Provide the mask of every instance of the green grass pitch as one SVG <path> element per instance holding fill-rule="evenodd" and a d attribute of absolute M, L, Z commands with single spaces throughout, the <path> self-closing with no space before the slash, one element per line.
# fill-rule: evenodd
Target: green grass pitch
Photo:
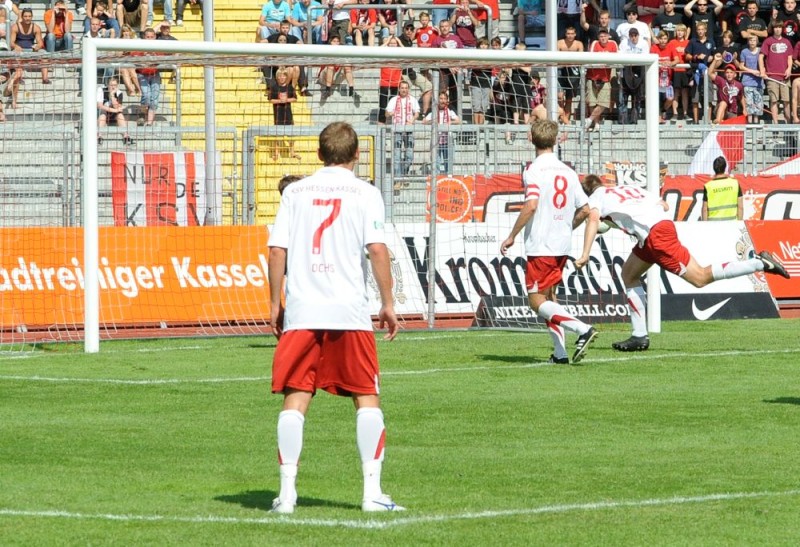
<path fill-rule="evenodd" d="M 215 338 L 102 343 L 101 354 L 85 355 L 67 346 L 46 346 L 0 356 L 0 542 L 4 545 L 565 545 L 797 545 L 800 541 L 800 320 L 665 323 L 647 353 L 623 354 L 611 351 L 611 342 L 628 336 L 627 326 L 606 327 L 580 366 L 547 365 L 552 343 L 546 334 L 493 331 L 405 331 L 393 343 L 379 341 L 387 435 L 383 488 L 409 511 L 375 516 L 360 512 L 361 479 L 351 402 L 320 393 L 307 416 L 305 442 L 298 480 L 299 502 L 295 515 L 280 517 L 267 512 L 278 487 L 275 429 L 281 398 L 269 394 L 269 373 L 276 340 L 270 337 Z"/>

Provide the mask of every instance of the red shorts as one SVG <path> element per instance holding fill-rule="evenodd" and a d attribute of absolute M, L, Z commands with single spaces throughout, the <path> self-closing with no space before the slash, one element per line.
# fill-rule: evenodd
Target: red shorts
<path fill-rule="evenodd" d="M 527 258 L 526 273 L 526 286 L 528 293 L 544 292 L 551 287 L 558 285 L 562 280 L 562 272 L 567 260 L 566 256 L 555 257 L 547 256 L 530 256 Z"/>
<path fill-rule="evenodd" d="M 379 393 L 379 371 L 375 338 L 372 331 L 298 330 L 289 330 L 281 336 L 273 358 L 272 393 L 281 393 L 288 388 L 314 393 L 318 388 L 340 396 L 363 395 L 374 395 Z"/>
<path fill-rule="evenodd" d="M 645 262 L 658 265 L 669 272 L 679 276 L 683 275 L 689 263 L 691 256 L 689 252 L 681 243 L 678 238 L 674 222 L 666 220 L 658 223 L 652 227 L 643 247 L 636 245 L 633 249 L 633 254 Z"/>

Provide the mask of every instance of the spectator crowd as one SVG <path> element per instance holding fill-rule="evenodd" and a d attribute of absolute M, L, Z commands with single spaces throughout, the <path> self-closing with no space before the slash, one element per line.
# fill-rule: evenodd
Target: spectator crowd
<path fill-rule="evenodd" d="M 565 0 L 558 2 L 558 51 L 640 54 L 655 53 L 660 57 L 659 86 L 660 121 L 679 120 L 694 124 L 706 119 L 716 123 L 744 114 L 749 122 L 800 123 L 800 15 L 796 0 L 785 0 L 765 10 L 757 0 L 690 0 L 679 7 L 674 0 L 597 1 Z M 255 40 L 261 42 L 433 48 L 525 48 L 532 35 L 545 28 L 545 0 L 517 0 L 513 8 L 517 36 L 498 36 L 499 4 L 497 0 L 434 0 L 430 12 L 404 8 L 405 0 L 267 0 L 260 11 Z M 548 92 L 536 70 L 498 67 L 488 70 L 445 69 L 438 73 L 450 107 L 460 113 L 464 92 L 471 95 L 473 123 L 526 123 L 539 112 Z M 591 67 L 586 69 L 583 83 L 578 67 L 559 67 L 556 92 L 564 121 L 581 121 L 590 132 L 612 113 L 619 124 L 635 123 L 643 116 L 644 74 L 642 67 Z M 89 0 L 75 4 L 75 12 L 88 15 L 83 24 L 83 35 L 102 38 L 133 37 L 171 39 L 170 27 L 182 24 L 186 5 L 202 5 L 202 0 L 173 0 L 163 0 L 164 21 L 154 26 L 151 0 Z M 41 25 L 33 22 L 31 9 L 3 0 L 5 9 L 0 9 L 0 34 L 0 45 L 17 52 L 36 51 L 58 52 L 72 50 L 75 15 L 64 0 L 54 0 Z M 400 81 L 409 84 L 409 95 L 419 102 L 418 122 L 432 111 L 432 72 L 408 67 L 397 73 L 383 72 L 375 87 L 380 93 L 379 124 L 394 118 L 384 110 L 390 99 L 398 95 Z M 327 66 L 314 76 L 298 67 L 284 67 L 286 77 L 298 96 L 310 96 L 309 77 L 316 76 L 323 100 L 342 79 L 347 83 L 346 95 L 359 100 L 350 66 Z M 138 70 L 104 71 L 104 82 L 115 76 L 129 96 L 139 96 L 146 124 L 158 104 L 159 82 Z M 2 77 L 11 108 L 15 108 L 23 71 L 11 68 Z M 275 70 L 264 71 L 268 95 L 275 84 Z M 47 68 L 41 70 L 42 84 L 50 84 Z M 586 110 L 580 113 L 582 89 Z"/>

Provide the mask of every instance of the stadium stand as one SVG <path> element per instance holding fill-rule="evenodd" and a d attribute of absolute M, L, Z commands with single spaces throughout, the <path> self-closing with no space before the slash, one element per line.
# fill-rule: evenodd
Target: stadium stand
<path fill-rule="evenodd" d="M 58 67 L 51 73 L 52 85 L 46 86 L 31 73 L 25 78 L 17 110 L 6 109 L 7 123 L 0 123 L 0 169 L 15 176 L 10 185 L 22 180 L 38 181 L 36 191 L 50 194 L 75 191 L 74 182 L 80 178 L 80 107 L 77 64 L 70 68 Z M 264 96 L 266 87 L 258 67 L 216 68 L 215 93 L 218 128 L 232 140 L 241 139 L 244 145 L 223 147 L 224 177 L 255 180 L 257 199 L 269 205 L 259 208 L 258 222 L 268 222 L 276 200 L 276 180 L 286 173 L 298 171 L 297 161 L 279 163 L 260 173 L 243 173 L 242 148 L 252 146 L 251 135 L 245 136 L 247 130 L 272 126 L 272 111 Z M 192 149 L 195 139 L 202 140 L 204 95 L 202 90 L 203 74 L 200 68 L 183 68 L 177 82 L 165 84 L 165 98 L 154 128 L 131 128 L 137 150 L 163 150 Z M 302 97 L 294 107 L 296 134 L 311 143 L 315 128 L 342 118 L 381 134 L 375 126 L 378 104 L 378 69 L 364 69 L 355 72 L 356 101 L 339 91 L 321 107 L 320 90 L 313 74 L 310 80 L 311 97 Z M 560 149 L 564 159 L 590 158 L 583 164 L 594 170 L 617 158 L 643 161 L 644 123 L 618 127 L 607 121 L 592 136 L 586 135 L 578 121 L 565 128 L 567 139 Z M 525 125 L 510 128 L 519 134 L 514 144 L 506 144 L 503 132 L 484 127 L 478 131 L 466 124 L 462 130 L 473 133 L 456 140 L 454 175 L 480 172 L 515 173 L 521 170 L 519 143 L 524 141 Z M 218 0 L 215 12 L 215 37 L 217 41 L 253 42 L 260 4 Z M 661 155 L 671 174 L 684 174 L 709 127 L 666 125 L 661 129 Z M 418 218 L 424 212 L 426 171 L 417 169 L 404 183 L 395 198 L 405 206 L 395 210 L 398 215 Z M 202 22 L 198 8 L 187 6 L 181 27 L 173 26 L 172 33 L 178 40 L 202 40 Z M 757 146 L 755 141 L 747 144 L 748 167 L 771 165 L 786 155 L 776 146 Z M 511 2 L 501 1 L 499 35 L 512 38 L 516 32 Z M 108 128 L 110 137 L 100 149 L 101 176 L 108 178 L 109 143 L 117 143 L 115 128 Z M 73 28 L 76 51 L 80 46 L 84 17 L 77 15 Z M 297 147 L 304 165 L 313 164 L 313 145 Z M 46 3 L 25 4 L 33 9 L 35 20 L 41 25 Z M 471 121 L 469 93 L 463 93 L 462 111 L 467 124 Z M 128 118 L 135 121 L 134 98 L 126 98 Z M 163 20 L 163 6 L 155 5 L 154 21 Z M 38 154 L 36 166 L 28 165 L 33 150 Z M 66 223 L 77 212 L 62 213 Z M 55 54 L 57 58 L 69 59 L 68 54 Z M 263 153 L 256 144 L 254 154 Z"/>

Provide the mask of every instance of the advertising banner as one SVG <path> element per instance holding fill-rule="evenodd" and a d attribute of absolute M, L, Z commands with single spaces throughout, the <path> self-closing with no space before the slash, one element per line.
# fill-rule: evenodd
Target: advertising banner
<path fill-rule="evenodd" d="M 170 322 L 195 324 L 224 322 L 230 320 L 265 320 L 269 318 L 269 295 L 267 265 L 268 230 L 263 227 L 148 227 L 140 229 L 99 228 L 100 323 L 129 324 Z M 4 327 L 14 325 L 39 326 L 83 324 L 83 231 L 79 228 L 9 228 L 0 231 L 0 315 Z"/>
<path fill-rule="evenodd" d="M 800 175 L 793 175 L 783 178 L 776 176 L 756 176 L 746 177 L 736 176 L 743 193 L 743 220 L 800 220 Z M 674 219 L 682 221 L 695 221 L 701 219 L 703 192 L 703 186 L 712 177 L 699 175 L 694 177 L 684 176 L 666 177 L 661 196 L 670 206 L 670 210 L 675 213 Z"/>
<path fill-rule="evenodd" d="M 782 262 L 785 268 L 790 275 L 790 279 L 770 275 L 767 280 L 772 294 L 779 299 L 800 299 L 800 220 L 775 222 L 751 221 L 746 222 L 748 231 L 756 248 L 760 250 L 769 250 Z"/>
<path fill-rule="evenodd" d="M 474 313 L 483 297 L 525 297 L 525 260 L 522 238 L 518 237 L 506 258 L 499 254 L 500 243 L 510 230 L 517 215 L 506 214 L 491 218 L 493 223 L 441 224 L 437 225 L 437 252 L 434 260 L 428 255 L 429 229 L 427 224 L 402 224 L 387 226 L 389 246 L 392 253 L 397 313 L 425 314 L 428 307 L 429 273 L 433 268 L 436 308 L 439 313 L 462 314 Z M 621 278 L 621 269 L 634 244 L 630 237 L 618 230 L 611 230 L 598 238 L 592 249 L 590 263 L 581 271 L 576 270 L 571 261 L 567 261 L 558 295 L 561 302 L 577 306 L 576 313 L 598 322 L 618 320 L 628 312 L 620 312 L 615 305 L 625 303 L 625 288 Z M 678 236 L 702 265 L 747 259 L 753 247 L 743 222 L 732 221 L 712 223 L 677 223 Z M 760 292 L 770 295 L 764 273 L 720 281 L 700 289 L 671 274 L 661 271 L 662 291 L 666 298 L 672 294 L 744 294 Z M 574 232 L 572 248 L 576 250 L 582 247 L 583 227 Z M 371 296 L 373 308 L 376 312 L 379 305 L 376 289 Z"/>
<path fill-rule="evenodd" d="M 265 321 L 269 319 L 267 250 L 268 230 L 263 227 L 186 227 L 164 226 L 131 229 L 112 227 L 100 228 L 99 241 L 101 322 L 118 324 L 167 323 L 213 323 L 231 321 Z M 491 222 L 438 223 L 436 254 L 431 255 L 428 223 L 386 225 L 396 311 L 401 315 L 427 317 L 431 294 L 438 314 L 473 315 L 482 301 L 494 320 L 530 320 L 522 309 L 526 300 L 524 247 L 520 236 L 505 258 L 499 250 L 517 215 L 509 212 L 490 216 Z M 713 318 L 773 316 L 775 307 L 772 297 L 797 298 L 800 293 L 800 221 L 729 221 L 712 223 L 682 222 L 675 224 L 681 240 L 701 265 L 746 260 L 754 249 L 773 251 L 793 277 L 788 280 L 760 273 L 717 282 L 699 289 L 671 274 L 661 271 L 662 303 L 666 317 L 704 320 Z M 83 232 L 76 228 L 11 228 L 0 231 L 0 308 L 3 329 L 11 325 L 42 326 L 83 323 Z M 574 314 L 593 323 L 628 321 L 625 293 L 621 269 L 635 242 L 619 230 L 611 230 L 596 239 L 588 266 L 578 272 L 568 260 L 557 297 Z M 493 197 L 487 205 L 505 210 L 518 199 L 509 194 Z M 371 276 L 367 280 L 372 313 L 381 308 L 377 286 Z M 583 227 L 574 232 L 572 249 L 582 248 Z"/>
<path fill-rule="evenodd" d="M 216 189 L 210 198 L 206 195 L 205 153 L 187 151 L 183 152 L 111 152 L 112 201 L 115 226 L 199 226 L 204 224 L 206 207 L 210 205 L 221 211 L 221 164 L 219 156 L 215 162 L 217 169 L 215 176 Z"/>
<path fill-rule="evenodd" d="M 731 319 L 752 319 L 779 318 L 778 308 L 774 299 L 770 293 L 761 293 L 724 293 L 680 294 L 662 295 L 662 303 L 661 316 L 663 321 L 678 320 L 696 320 L 701 321 Z"/>

